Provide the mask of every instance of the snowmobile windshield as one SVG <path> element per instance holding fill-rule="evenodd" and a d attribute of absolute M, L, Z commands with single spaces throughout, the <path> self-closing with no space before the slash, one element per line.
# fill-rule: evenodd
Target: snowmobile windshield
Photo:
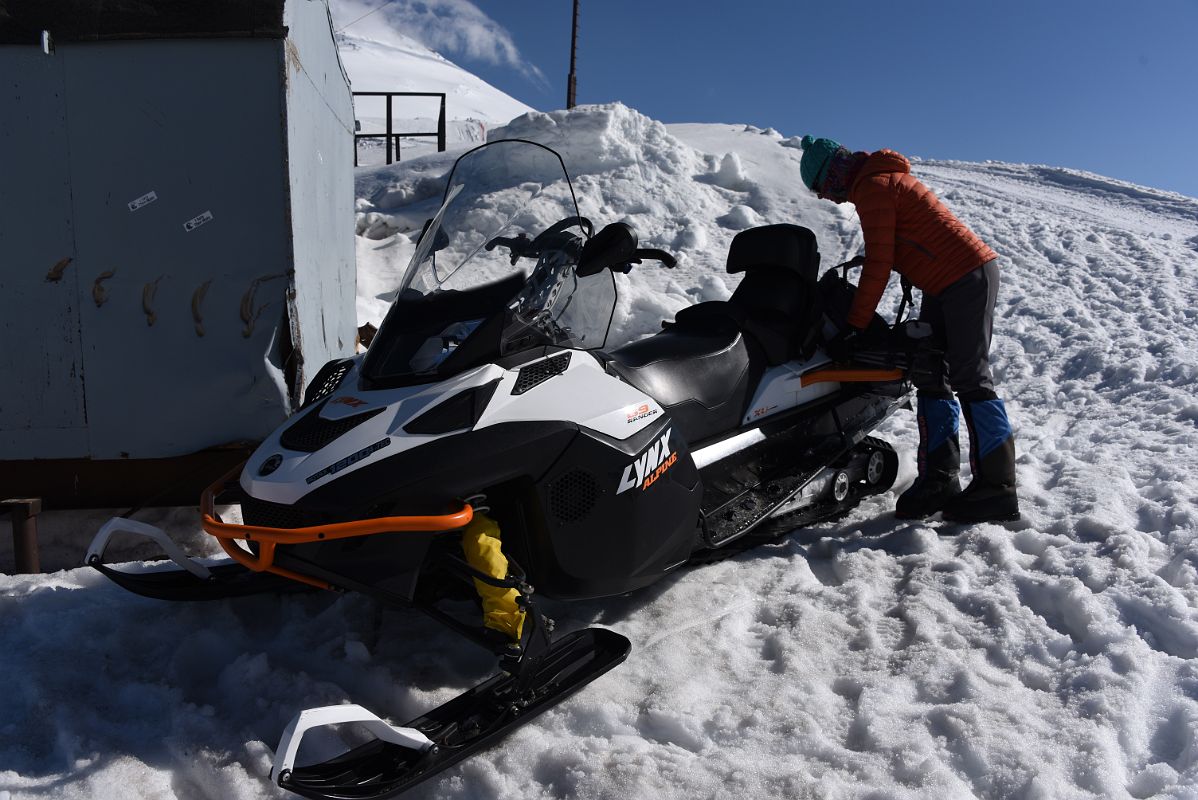
<path fill-rule="evenodd" d="M 442 205 L 424 227 L 392 305 L 363 362 L 363 377 L 377 387 L 436 381 L 486 362 L 537 346 L 552 345 L 586 349 L 604 346 L 615 305 L 615 286 L 610 270 L 581 278 L 576 271 L 583 246 L 593 232 L 591 223 L 580 216 L 574 192 L 560 155 L 545 146 L 522 140 L 499 140 L 474 149 L 459 158 L 449 173 Z"/>

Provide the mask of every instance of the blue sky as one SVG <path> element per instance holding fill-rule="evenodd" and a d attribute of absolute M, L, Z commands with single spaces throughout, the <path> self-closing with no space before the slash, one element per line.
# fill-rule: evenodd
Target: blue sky
<path fill-rule="evenodd" d="M 693 0 L 581 0 L 578 88 L 579 103 L 620 101 L 660 121 L 749 123 L 791 135 L 810 133 L 834 138 L 853 149 L 892 148 L 916 157 L 1039 163 L 1078 168 L 1198 198 L 1198 0 L 1145 0 L 1141 3 L 1074 0 L 949 1 L 824 3 Z M 442 53 L 528 105 L 547 111 L 565 106 L 572 0 L 397 0 L 447 17 L 464 8 L 479 10 L 504 52 L 495 57 L 473 36 L 470 49 L 439 46 Z"/>

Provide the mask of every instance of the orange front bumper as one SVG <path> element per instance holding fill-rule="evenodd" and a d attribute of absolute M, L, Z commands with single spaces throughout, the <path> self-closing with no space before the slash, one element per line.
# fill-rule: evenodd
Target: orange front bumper
<path fill-rule="evenodd" d="M 438 532 L 462 528 L 473 519 L 473 508 L 464 502 L 461 509 L 451 514 L 423 516 L 390 516 L 299 528 L 276 528 L 228 523 L 222 521 L 214 510 L 215 499 L 228 484 L 240 474 L 243 464 L 224 475 L 203 492 L 200 503 L 202 526 L 207 533 L 217 538 L 223 550 L 235 561 L 256 572 L 268 572 L 321 589 L 333 589 L 329 582 L 273 565 L 276 545 L 294 545 L 394 532 Z M 257 541 L 260 549 L 256 555 L 235 544 L 233 540 Z"/>

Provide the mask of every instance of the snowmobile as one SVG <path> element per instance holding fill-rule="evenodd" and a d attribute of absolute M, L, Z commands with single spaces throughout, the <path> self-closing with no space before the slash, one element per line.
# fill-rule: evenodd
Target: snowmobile
<path fill-rule="evenodd" d="M 847 363 L 834 363 L 823 350 L 852 299 L 845 269 L 818 276 L 820 257 L 814 232 L 795 224 L 770 225 L 741 231 L 731 242 L 726 269 L 744 276 L 728 301 L 703 302 L 681 310 L 661 331 L 621 347 L 605 349 L 616 306 L 616 273 L 677 263 L 667 251 L 640 247 L 633 227 L 616 221 L 598 230 L 582 214 L 560 155 L 530 140 L 501 140 L 468 151 L 453 164 L 440 206 L 424 226 L 386 317 L 365 353 L 325 364 L 305 392 L 303 405 L 240 466 L 202 493 L 201 524 L 227 554 L 225 561 L 192 559 L 158 529 L 126 518 L 111 519 L 96 535 L 85 561 L 116 583 L 140 595 L 171 600 L 213 599 L 296 588 L 362 592 L 384 604 L 417 608 L 497 654 L 499 670 L 490 680 L 403 726 L 394 726 L 355 704 L 305 710 L 290 723 L 278 747 L 272 778 L 280 786 L 309 798 L 381 798 L 399 793 L 491 743 L 625 660 L 631 643 L 613 630 L 590 628 L 559 636 L 537 607 L 537 596 L 563 600 L 599 598 L 638 591 L 690 563 L 713 560 L 784 531 L 843 513 L 867 496 L 888 490 L 897 475 L 897 455 L 888 444 L 867 434 L 909 398 L 913 349 L 896 343 L 880 316 L 872 324 L 880 345 Z M 301 738 L 314 727 L 348 723 L 362 725 L 376 738 L 322 764 L 296 766 Z M 117 569 L 102 562 L 108 539 L 123 532 L 155 540 L 175 566 Z M 223 521 L 216 506 L 240 505 L 242 523 Z M 462 596 L 473 597 L 470 620 L 460 612 Z"/>

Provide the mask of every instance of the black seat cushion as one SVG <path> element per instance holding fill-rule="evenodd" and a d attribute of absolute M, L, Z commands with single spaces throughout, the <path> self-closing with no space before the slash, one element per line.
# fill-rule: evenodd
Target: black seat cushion
<path fill-rule="evenodd" d="M 813 321 L 811 312 L 815 301 L 814 284 L 809 284 L 795 272 L 777 267 L 762 266 L 749 269 L 728 302 L 742 310 L 743 320 L 742 329 L 759 343 L 771 365 L 778 365 L 799 357 L 802 351 L 806 334 Z"/>
<path fill-rule="evenodd" d="M 678 430 L 691 445 L 738 426 L 746 403 L 752 371 L 749 349 L 742 334 L 731 327 L 724 331 L 702 334 L 672 329 L 627 345 L 609 354 L 608 369 L 656 400 L 673 419 Z"/>
<path fill-rule="evenodd" d="M 663 328 L 671 329 L 676 327 L 688 332 L 717 334 L 741 330 L 745 321 L 746 309 L 741 306 L 735 306 L 726 301 L 707 301 L 683 308 L 677 312 L 674 323 L 663 322 Z"/>

